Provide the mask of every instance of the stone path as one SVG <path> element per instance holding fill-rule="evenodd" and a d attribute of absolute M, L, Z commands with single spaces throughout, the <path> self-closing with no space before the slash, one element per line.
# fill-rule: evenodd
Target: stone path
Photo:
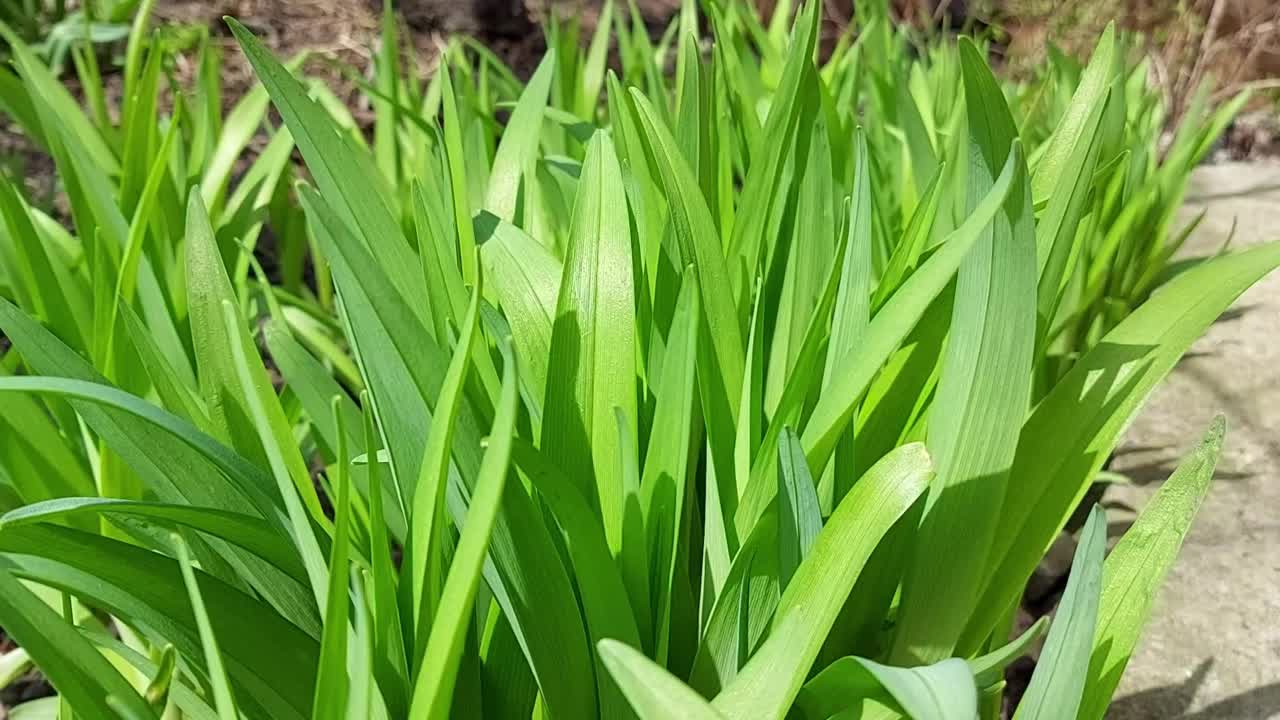
<path fill-rule="evenodd" d="M 1177 561 L 1158 596 L 1153 617 L 1130 664 L 1108 717 L 1122 720 L 1254 720 L 1280 718 L 1280 272 L 1276 272 L 1245 294 L 1193 349 L 1155 393 L 1127 433 L 1115 466 L 1135 478 L 1136 485 L 1110 489 L 1106 499 L 1140 509 L 1172 470 L 1180 456 L 1194 446 L 1216 412 L 1226 413 L 1228 424 L 1226 445 L 1213 485 Z M 1218 248 L 1236 220 L 1236 247 L 1280 238 L 1280 164 L 1221 164 L 1198 169 L 1188 196 L 1187 219 L 1206 208 L 1208 215 L 1187 246 L 1186 255 L 1204 255 Z"/>

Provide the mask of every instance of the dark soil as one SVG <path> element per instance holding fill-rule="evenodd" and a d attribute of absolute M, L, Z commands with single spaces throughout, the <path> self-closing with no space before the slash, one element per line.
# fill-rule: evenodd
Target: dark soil
<path fill-rule="evenodd" d="M 1224 135 L 1221 150 L 1227 159 L 1239 161 L 1265 157 L 1280 157 L 1280 117 L 1274 107 L 1241 114 Z"/>
<path fill-rule="evenodd" d="M 16 680 L 0 690 L 0 718 L 7 717 L 7 709 L 27 701 L 49 696 L 53 694 L 53 690 L 43 675 L 32 667 Z M 17 647 L 0 628 L 0 654 L 7 653 Z"/>

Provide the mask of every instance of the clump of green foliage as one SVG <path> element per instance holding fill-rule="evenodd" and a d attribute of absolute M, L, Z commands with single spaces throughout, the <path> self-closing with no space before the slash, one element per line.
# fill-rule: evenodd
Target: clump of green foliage
<path fill-rule="evenodd" d="M 1224 108 L 1158 150 L 1158 106 L 1112 30 L 1077 75 L 1048 74 L 1037 89 L 1003 88 L 971 39 L 907 52 L 912 38 L 871 5 L 826 63 L 816 63 L 819 5 L 782 3 L 767 25 L 742 4 L 705 2 L 712 42 L 704 48 L 691 2 L 655 47 L 638 15 L 607 4 L 584 51 L 575 23 L 552 23 L 546 56 L 526 84 L 476 43 L 453 44 L 425 84 L 406 68 L 390 13 L 368 92 L 377 114 L 371 144 L 324 86 L 301 81 L 240 24 L 228 21 L 262 82 L 222 118 L 216 54 L 200 46 L 196 88 L 176 91 L 173 113 L 158 113 L 167 48 L 136 23 L 126 57 L 123 113 L 86 113 L 11 31 L 17 75 L 0 89 L 14 117 L 55 159 L 74 223 L 70 233 L 0 178 L 1 327 L 14 346 L 3 358 L 0 463 L 0 624 L 59 690 L 60 712 L 95 718 L 662 718 L 999 717 L 1005 667 L 1047 631 L 1044 649 L 1017 716 L 1101 718 L 1210 479 L 1224 438 L 1218 420 L 1108 556 L 1102 510 L 1089 514 L 1058 614 L 1009 640 L 1025 581 L 1070 517 L 1134 414 L 1195 338 L 1247 288 L 1280 263 L 1277 243 L 1168 268 L 1185 232 L 1169 229 L 1189 173 L 1235 108 Z M 284 121 L 232 190 L 233 163 L 263 124 L 270 102 Z M 280 264 L 272 285 L 253 254 L 268 224 Z M 606 67 L 612 42 L 621 73 Z"/>
<path fill-rule="evenodd" d="M 130 35 L 129 17 L 147 17 L 156 0 L 121 0 L 85 1 L 71 4 L 64 0 L 12 0 L 0 6 L 0 21 L 34 50 L 56 74 L 61 74 L 69 59 L 77 65 L 93 65 L 98 61 L 94 56 L 98 49 L 125 39 Z M 10 58 L 8 39 L 0 45 L 0 58 L 7 62 Z"/>

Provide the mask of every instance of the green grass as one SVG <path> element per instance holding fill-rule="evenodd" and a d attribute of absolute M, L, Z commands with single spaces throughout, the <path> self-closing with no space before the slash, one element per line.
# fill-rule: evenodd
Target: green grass
<path fill-rule="evenodd" d="M 1172 263 L 1189 230 L 1173 224 L 1189 176 L 1243 100 L 1189 116 L 1167 147 L 1160 144 L 1164 109 L 1112 29 L 1084 67 L 1062 57 L 1029 85 L 1001 84 L 975 40 L 917 39 L 869 4 L 826 62 L 816 63 L 817 4 L 788 5 L 766 21 L 736 3 L 705 3 L 711 43 L 698 39 L 692 2 L 655 45 L 634 9 L 606 3 L 596 35 L 586 39 L 572 20 L 547 26 L 549 53 L 526 84 L 475 42 L 453 41 L 423 82 L 389 14 L 372 82 L 361 83 L 376 109 L 371 142 L 327 88 L 280 63 L 239 23 L 228 22 L 262 82 L 223 117 L 217 52 L 196 47 L 197 80 L 160 113 L 172 49 L 136 21 L 124 64 L 126 99 L 116 122 L 94 102 L 97 67 L 76 64 L 90 94 L 87 112 L 13 33 L 14 70 L 0 75 L 0 107 L 54 158 L 72 230 L 24 198 L 14 178 L 0 178 L 0 327 L 14 347 L 0 359 L 0 626 L 23 647 L 5 666 L 34 661 L 58 690 L 66 714 L 96 718 L 660 718 L 999 717 L 1005 668 L 1048 630 L 1045 649 L 1016 716 L 1101 718 L 1209 482 L 1224 438 L 1219 419 L 1104 560 L 1104 514 L 1091 512 L 1058 614 L 1013 640 L 1009 634 L 1025 582 L 1070 518 L 1144 400 L 1210 322 L 1280 262 L 1280 244 Z M 234 163 L 259 131 L 269 141 L 234 185 Z M 269 282 L 254 253 L 269 226 L 276 264 Z"/>

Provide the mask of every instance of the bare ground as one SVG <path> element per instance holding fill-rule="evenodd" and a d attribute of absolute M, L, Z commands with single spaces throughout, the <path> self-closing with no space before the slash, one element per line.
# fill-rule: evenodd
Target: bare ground
<path fill-rule="evenodd" d="M 1202 338 L 1157 391 L 1128 431 L 1113 467 L 1134 477 L 1134 486 L 1111 488 L 1106 502 L 1141 509 L 1219 411 L 1229 420 L 1226 444 L 1214 482 L 1177 561 L 1156 599 L 1155 613 L 1130 664 L 1108 717 L 1120 720 L 1262 720 L 1280 716 L 1280 415 L 1280 275 L 1276 272 L 1252 289 Z M 1207 208 L 1207 216 L 1184 252 L 1200 256 L 1217 250 L 1236 222 L 1236 246 L 1246 246 L 1280 238 L 1280 163 L 1227 163 L 1198 169 L 1184 214 L 1188 218 Z"/>

